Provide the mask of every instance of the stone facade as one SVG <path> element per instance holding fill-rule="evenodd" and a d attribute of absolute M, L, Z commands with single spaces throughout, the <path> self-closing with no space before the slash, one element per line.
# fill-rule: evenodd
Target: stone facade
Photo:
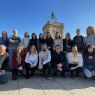
<path fill-rule="evenodd" d="M 59 32 L 63 40 L 64 29 L 64 25 L 65 24 L 54 21 L 48 21 L 43 27 L 43 33 L 46 34 L 48 33 L 46 32 L 50 32 L 53 39 L 55 39 L 55 36 L 56 32 Z"/>

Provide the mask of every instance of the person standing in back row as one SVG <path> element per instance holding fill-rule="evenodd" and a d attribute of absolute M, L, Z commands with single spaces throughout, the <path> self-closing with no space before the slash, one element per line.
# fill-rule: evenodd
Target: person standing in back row
<path fill-rule="evenodd" d="M 11 71 L 12 67 L 12 56 L 17 47 L 21 42 L 21 40 L 17 33 L 17 30 L 15 29 L 13 29 L 13 34 L 14 35 L 10 36 L 9 41 L 10 41 L 9 48 L 9 57 L 10 55 L 9 62 L 9 68 Z"/>
<path fill-rule="evenodd" d="M 85 40 L 84 42 L 85 38 L 81 35 L 80 34 L 80 29 L 77 29 L 76 31 L 76 35 L 73 39 L 74 44 L 77 46 L 79 52 L 82 52 L 84 50 L 85 46 Z"/>

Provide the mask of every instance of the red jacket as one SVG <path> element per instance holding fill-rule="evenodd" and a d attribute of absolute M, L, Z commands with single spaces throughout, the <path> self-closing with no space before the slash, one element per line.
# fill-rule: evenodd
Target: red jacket
<path fill-rule="evenodd" d="M 22 54 L 21 57 L 21 65 L 18 65 L 16 62 L 16 60 L 17 56 L 15 52 L 12 57 L 12 68 L 14 69 L 18 69 L 19 66 L 24 66 L 25 62 L 25 55 Z"/>

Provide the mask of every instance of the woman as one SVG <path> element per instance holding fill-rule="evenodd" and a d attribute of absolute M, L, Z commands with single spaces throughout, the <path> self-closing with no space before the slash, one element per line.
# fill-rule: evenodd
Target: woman
<path fill-rule="evenodd" d="M 30 51 L 28 52 L 27 53 L 25 58 L 25 62 L 26 72 L 26 78 L 30 78 L 29 70 L 30 72 L 31 70 L 31 77 L 33 75 L 36 70 L 38 61 L 38 56 L 37 51 L 35 45 L 33 45 L 30 47 Z"/>
<path fill-rule="evenodd" d="M 6 51 L 6 46 L 2 45 L 0 45 L 0 84 L 4 84 L 8 82 L 8 78 L 5 71 L 8 65 L 9 57 L 8 53 Z"/>
<path fill-rule="evenodd" d="M 60 45 L 61 47 L 61 51 L 63 51 L 63 40 L 61 38 L 61 34 L 60 36 L 59 32 L 56 32 L 56 33 L 54 41 L 54 50 L 56 45 Z"/>
<path fill-rule="evenodd" d="M 63 50 L 67 52 L 71 52 L 73 44 L 73 41 L 71 39 L 70 33 L 66 33 L 65 39 L 63 39 Z"/>
<path fill-rule="evenodd" d="M 91 45 L 95 46 L 95 34 L 94 27 L 90 26 L 87 28 L 87 37 L 85 39 L 86 46 Z"/>
<path fill-rule="evenodd" d="M 24 63 L 25 58 L 23 52 L 22 54 L 23 48 L 24 47 L 20 44 L 19 44 L 16 49 L 17 50 L 13 53 L 12 60 L 12 76 L 13 80 L 16 80 L 18 77 L 18 73 L 20 72 L 23 76 L 23 69 L 24 65 L 25 61 Z"/>
<path fill-rule="evenodd" d="M 30 39 L 28 48 L 32 47 L 31 46 L 31 45 L 35 45 L 36 49 L 37 47 L 37 35 L 34 33 L 33 32 L 31 37 L 33 38 Z"/>
<path fill-rule="evenodd" d="M 0 45 L 5 45 L 7 49 L 8 52 L 9 44 L 9 40 L 8 35 L 6 31 L 3 31 L 2 33 L 2 37 L 0 37 Z"/>
<path fill-rule="evenodd" d="M 46 43 L 46 38 L 45 34 L 40 33 L 39 35 L 39 39 L 37 45 L 37 49 L 39 53 L 41 50 L 42 44 Z"/>
<path fill-rule="evenodd" d="M 79 74 L 82 70 L 83 62 L 83 58 L 81 53 L 79 53 L 76 46 L 73 46 L 72 48 L 72 52 L 69 52 L 67 55 L 67 60 L 69 64 L 69 67 L 72 79 L 75 75 L 74 72 L 76 73 L 76 76 L 79 76 Z"/>
<path fill-rule="evenodd" d="M 84 60 L 84 72 L 85 78 L 88 78 L 95 77 L 95 53 L 94 49 L 92 45 L 91 45 L 87 46 L 87 47 L 84 52 L 83 56 Z"/>
<path fill-rule="evenodd" d="M 53 51 L 53 40 L 49 31 L 47 34 L 46 41 L 46 43 L 48 47 L 51 52 Z"/>

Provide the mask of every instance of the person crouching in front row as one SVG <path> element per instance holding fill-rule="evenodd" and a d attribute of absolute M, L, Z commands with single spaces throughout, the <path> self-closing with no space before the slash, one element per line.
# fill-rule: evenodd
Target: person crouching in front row
<path fill-rule="evenodd" d="M 84 65 L 83 68 L 84 66 L 83 72 L 84 70 L 84 77 L 87 78 L 91 78 L 95 79 L 95 53 L 93 45 L 88 45 L 84 51 L 83 56 L 84 61 Z"/>
<path fill-rule="evenodd" d="M 26 78 L 29 79 L 32 75 L 33 77 L 35 70 L 36 72 L 38 60 L 38 56 L 36 48 L 33 44 L 31 47 L 30 45 L 30 50 L 31 51 L 27 52 L 25 60 L 25 64 L 26 72 Z M 31 70 L 31 74 L 29 73 Z"/>
<path fill-rule="evenodd" d="M 69 64 L 69 69 L 71 74 L 71 78 L 73 78 L 75 75 L 76 73 L 76 76 L 79 76 L 80 72 L 82 72 L 83 63 L 83 59 L 82 54 L 78 52 L 77 47 L 78 46 L 73 46 L 72 48 L 72 52 L 69 52 L 67 55 L 67 60 Z M 74 73 L 75 73 L 75 74 L 74 75 Z"/>
<path fill-rule="evenodd" d="M 8 78 L 6 74 L 6 70 L 8 66 L 9 58 L 9 56 L 7 52 L 6 51 L 6 46 L 4 45 L 0 45 L 0 84 L 4 84 L 8 82 Z"/>
<path fill-rule="evenodd" d="M 55 47 L 55 51 L 53 52 L 52 56 L 51 60 L 52 58 L 51 63 L 51 73 L 54 77 L 56 75 L 58 71 L 61 73 L 62 77 L 65 77 L 65 73 L 67 69 L 66 62 L 66 57 L 64 52 L 62 51 L 61 50 L 61 46 L 60 45 L 56 45 Z"/>
<path fill-rule="evenodd" d="M 51 53 L 49 49 L 48 51 L 48 47 L 46 43 L 45 43 L 43 44 L 42 45 L 42 49 L 39 53 L 39 64 L 38 68 L 41 70 L 42 70 L 44 75 L 47 75 L 48 78 L 52 77 L 51 76 L 51 70 L 50 69 L 51 65 L 50 67 L 51 63 L 50 65 L 51 57 Z M 46 74 L 46 69 L 47 71 L 48 74 Z"/>
<path fill-rule="evenodd" d="M 12 76 L 13 80 L 16 80 L 18 77 L 18 73 L 21 73 L 22 76 L 24 76 L 23 71 L 23 69 L 25 61 L 24 62 L 25 58 L 25 57 L 23 53 L 23 48 L 22 44 L 19 44 L 17 47 L 15 52 L 13 53 L 12 58 Z"/>

